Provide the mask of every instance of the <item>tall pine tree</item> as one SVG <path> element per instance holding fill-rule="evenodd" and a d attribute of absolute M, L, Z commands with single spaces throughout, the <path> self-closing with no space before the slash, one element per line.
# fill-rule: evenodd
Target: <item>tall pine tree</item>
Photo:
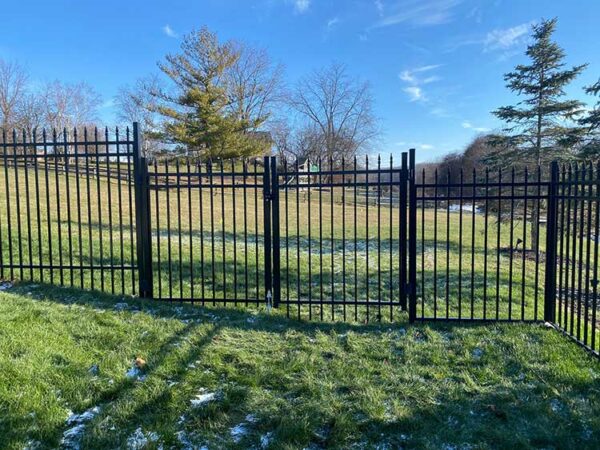
<path fill-rule="evenodd" d="M 508 124 L 501 136 L 496 136 L 493 143 L 500 144 L 500 155 L 505 164 L 529 164 L 540 165 L 565 156 L 564 144 L 568 142 L 573 127 L 568 125 L 582 113 L 583 104 L 579 101 L 564 99 L 564 88 L 582 72 L 586 65 L 582 65 L 566 68 L 564 63 L 565 53 L 561 47 L 550 39 L 556 27 L 556 19 L 542 21 L 533 27 L 533 43 L 528 46 L 526 53 L 530 60 L 530 65 L 517 65 L 514 71 L 507 73 L 504 78 L 508 89 L 525 98 L 516 105 L 499 108 L 492 113 Z"/>
<path fill-rule="evenodd" d="M 551 39 L 556 27 L 556 19 L 544 20 L 532 27 L 532 44 L 528 46 L 526 53 L 530 60 L 529 65 L 517 65 L 514 70 L 504 76 L 508 89 L 524 97 L 517 105 L 498 108 L 492 113 L 508 124 L 501 135 L 492 137 L 491 142 L 497 148 L 491 157 L 500 166 L 535 166 L 544 165 L 555 159 L 562 159 L 569 154 L 567 147 L 572 141 L 574 122 L 584 109 L 581 101 L 565 99 L 564 88 L 582 72 L 586 65 L 580 65 L 565 69 L 565 51 Z M 540 218 L 540 206 L 538 202 L 533 202 L 529 244 L 534 252 L 538 251 L 538 225 Z"/>
<path fill-rule="evenodd" d="M 186 149 L 209 159 L 257 155 L 266 151 L 267 143 L 250 130 L 256 129 L 267 119 L 266 115 L 253 119 L 241 116 L 232 108 L 233 101 L 228 94 L 228 80 L 227 73 L 241 56 L 238 49 L 233 42 L 220 43 L 216 35 L 205 28 L 184 37 L 181 47 L 181 53 L 167 56 L 166 61 L 158 66 L 173 81 L 173 89 L 169 91 L 156 89 L 150 93 L 157 99 L 155 110 L 165 118 L 161 137 Z"/>
<path fill-rule="evenodd" d="M 594 107 L 590 110 L 586 116 L 580 119 L 579 123 L 583 129 L 580 156 L 587 159 L 592 159 L 598 161 L 600 158 L 600 98 Z M 594 85 L 586 87 L 585 90 L 587 94 L 595 96 L 600 96 L 600 79 Z"/>

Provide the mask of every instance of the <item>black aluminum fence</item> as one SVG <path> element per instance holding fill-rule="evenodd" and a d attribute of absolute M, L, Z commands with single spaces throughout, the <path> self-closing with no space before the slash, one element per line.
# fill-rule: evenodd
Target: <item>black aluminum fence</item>
<path fill-rule="evenodd" d="M 150 192 L 150 218 L 152 222 L 153 288 L 154 298 L 214 304 L 264 304 L 267 292 L 265 288 L 265 266 L 270 265 L 265 259 L 265 247 L 269 240 L 265 238 L 265 178 L 268 174 L 258 162 L 234 161 L 203 164 L 187 159 L 182 163 L 177 160 L 151 164 L 148 175 Z"/>
<path fill-rule="evenodd" d="M 600 323 L 598 315 L 598 279 L 599 233 L 600 211 L 599 207 L 600 195 L 600 167 L 589 164 L 577 164 L 562 168 L 556 176 L 556 230 L 557 236 L 554 254 L 557 264 L 557 270 L 553 279 L 553 287 L 556 292 L 556 308 L 553 312 L 553 320 L 561 330 L 598 355 L 600 334 Z"/>
<path fill-rule="evenodd" d="M 507 321 L 538 321 L 544 319 L 544 296 L 547 206 L 549 183 L 541 167 L 531 173 L 527 170 L 496 171 L 448 173 L 440 174 L 436 171 L 429 175 L 424 169 L 419 175 L 416 187 L 418 191 L 416 206 L 418 213 L 418 313 L 421 319 L 455 319 Z"/>
<path fill-rule="evenodd" d="M 350 161 L 316 160 L 290 166 L 284 163 L 273 179 L 271 190 L 276 197 L 273 202 L 274 260 L 277 264 L 274 282 L 275 302 L 285 306 L 287 314 L 300 317 L 304 311 L 308 317 L 366 320 L 387 318 L 392 321 L 395 312 L 407 308 L 405 291 L 407 240 L 400 237 L 406 236 L 407 195 L 406 168 L 395 168 L 392 157 L 384 163 L 388 166 L 383 168 L 380 157 L 375 162 L 354 159 Z M 404 167 L 408 162 L 404 154 Z"/>
<path fill-rule="evenodd" d="M 2 133 L 0 147 L 0 278 L 12 279 L 17 278 L 47 283 L 82 287 L 124 294 L 136 294 L 137 290 L 135 185 L 131 182 L 137 169 L 135 162 L 139 160 L 137 140 L 132 129 L 124 132 L 94 129 L 66 132 Z"/>
<path fill-rule="evenodd" d="M 548 321 L 597 355 L 599 349 L 597 312 L 600 179 L 599 167 L 580 165 L 522 170 L 446 173 L 415 171 L 415 152 L 403 153 L 401 160 L 309 160 L 286 164 L 273 157 L 242 161 L 201 162 L 192 157 L 150 163 L 140 155 L 139 129 L 135 123 L 132 130 L 4 134 L 0 143 L 0 279 L 23 279 L 157 299 L 215 305 L 252 305 L 278 308 L 291 317 L 365 321 L 374 320 L 391 321 L 400 316 L 415 320 Z"/>

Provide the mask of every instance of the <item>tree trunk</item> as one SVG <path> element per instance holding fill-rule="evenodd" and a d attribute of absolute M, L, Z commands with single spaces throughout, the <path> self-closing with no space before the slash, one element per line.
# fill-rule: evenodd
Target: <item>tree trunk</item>
<path fill-rule="evenodd" d="M 542 132 L 542 115 L 541 108 L 543 103 L 542 92 L 543 92 L 541 87 L 544 83 L 545 75 L 543 68 L 540 77 L 540 89 L 538 99 L 537 135 L 536 138 L 536 159 L 535 157 L 538 169 L 541 165 Z M 540 202 L 534 202 L 533 203 L 530 237 L 531 239 L 530 246 L 534 253 L 537 254 L 539 250 L 538 233 L 540 214 Z M 527 218 L 525 217 L 524 225 L 525 225 Z"/>

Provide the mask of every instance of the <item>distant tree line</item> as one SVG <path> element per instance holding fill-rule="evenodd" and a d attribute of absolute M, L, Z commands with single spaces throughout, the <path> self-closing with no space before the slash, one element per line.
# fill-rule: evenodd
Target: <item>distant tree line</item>
<path fill-rule="evenodd" d="M 74 127 L 93 126 L 98 122 L 98 108 L 101 103 L 101 97 L 91 86 L 83 82 L 77 83 L 66 83 L 59 81 L 48 82 L 34 88 L 31 86 L 29 74 L 24 67 L 15 62 L 8 62 L 0 59 L 0 131 L 5 132 L 7 141 L 11 139 L 13 130 L 18 130 L 20 135 L 21 130 L 31 131 L 43 128 L 61 130 L 65 128 L 70 129 Z M 51 133 L 48 138 L 52 138 Z"/>

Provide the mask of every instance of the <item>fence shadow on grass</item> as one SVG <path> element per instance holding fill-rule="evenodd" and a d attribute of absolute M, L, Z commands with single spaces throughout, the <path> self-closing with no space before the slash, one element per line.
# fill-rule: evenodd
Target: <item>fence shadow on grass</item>
<path fill-rule="evenodd" d="M 102 447 L 116 447 L 124 435 L 94 432 L 109 423 L 129 435 L 139 426 L 149 430 L 164 422 L 165 417 L 176 418 L 190 409 L 188 399 L 185 404 L 186 411 L 180 410 L 183 405 L 173 401 L 173 394 L 177 394 L 178 384 L 168 390 L 166 381 L 198 383 L 198 378 L 188 379 L 190 372 L 187 366 L 202 358 L 208 347 L 223 331 L 256 331 L 281 335 L 290 331 L 301 333 L 309 338 L 316 338 L 319 333 L 331 333 L 342 335 L 350 331 L 361 335 L 404 330 L 399 336 L 428 335 L 430 329 L 443 334 L 481 329 L 483 324 L 428 323 L 411 325 L 407 323 L 387 324 L 316 323 L 288 319 L 277 314 L 258 314 L 242 309 L 185 305 L 175 308 L 176 302 L 169 303 L 118 296 L 69 288 L 59 288 L 47 285 L 34 286 L 24 283 L 8 291 L 23 294 L 33 292 L 42 301 L 66 305 L 76 304 L 104 310 L 114 308 L 117 303 L 128 302 L 125 311 L 149 314 L 154 317 L 181 321 L 183 325 L 179 330 L 170 334 L 151 355 L 145 375 L 152 377 L 142 383 L 124 378 L 100 393 L 96 404 L 104 406 L 101 412 L 86 428 L 89 432 L 83 442 Z M 436 403 L 411 405 L 409 415 L 417 418 L 416 423 L 438 423 L 440 430 L 454 426 L 449 418 L 470 424 L 477 430 L 490 432 L 499 439 L 515 428 L 516 424 L 529 409 L 528 404 L 534 401 L 548 408 L 548 395 L 560 384 L 571 385 L 574 380 L 564 378 L 562 372 L 553 371 L 548 364 L 538 367 L 533 375 L 541 379 L 542 391 L 530 388 L 527 383 L 519 382 L 501 392 L 468 394 L 456 397 L 456 392 L 446 394 Z M 402 444 L 401 432 L 407 425 L 406 419 L 383 421 L 371 419 L 359 425 L 361 433 L 375 441 L 383 430 L 390 444 Z M 219 403 L 219 408 L 205 408 L 194 420 L 208 419 L 232 412 L 245 410 L 247 401 L 244 392 L 226 392 L 224 401 Z M 512 374 L 532 373 L 531 365 L 524 368 L 525 362 L 503 343 L 496 349 L 505 360 L 502 366 Z M 537 428 L 530 436 L 541 445 L 547 445 L 548 433 Z M 566 410 L 559 419 L 581 427 L 571 410 Z M 581 381 L 574 388 L 583 395 L 589 392 L 591 384 Z M 190 344 L 186 349 L 176 352 L 173 345 L 187 340 Z M 55 434 L 57 440 L 64 431 L 64 427 L 57 426 Z M 451 341 L 440 344 L 449 351 L 453 345 Z M 181 392 L 187 399 L 195 393 L 189 392 L 189 388 Z M 428 434 L 426 429 L 417 430 L 413 434 Z M 327 414 L 316 411 L 317 416 L 326 419 Z M 84 367 L 80 376 L 90 376 Z M 584 358 L 584 354 L 577 354 L 573 357 Z M 535 356 L 541 361 L 546 355 Z M 162 380 L 164 387 L 157 386 Z M 377 430 L 377 436 L 370 431 Z"/>

